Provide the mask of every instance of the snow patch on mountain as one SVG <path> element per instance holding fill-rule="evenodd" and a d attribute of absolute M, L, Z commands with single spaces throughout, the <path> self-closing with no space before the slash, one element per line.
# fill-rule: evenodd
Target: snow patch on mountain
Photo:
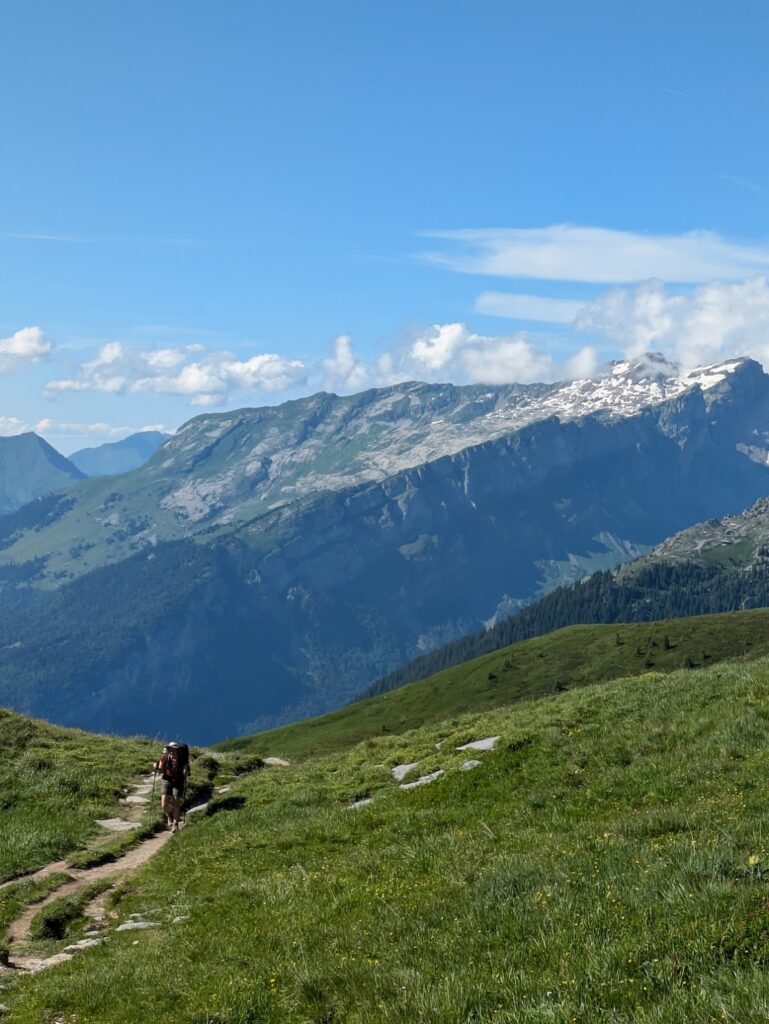
<path fill-rule="evenodd" d="M 191 522 L 218 515 L 222 522 L 252 516 L 322 490 L 335 491 L 369 481 L 377 481 L 498 438 L 553 415 L 564 422 L 597 412 L 624 418 L 697 387 L 708 391 L 745 361 L 737 360 L 686 371 L 653 352 L 633 361 L 618 361 L 604 366 L 596 377 L 550 384 L 456 386 L 411 382 L 350 396 L 318 395 L 277 406 L 195 418 L 166 445 L 161 469 L 171 476 L 175 457 L 185 479 L 163 498 L 162 507 Z M 226 434 L 227 451 L 219 449 Z M 193 452 L 194 467 L 188 464 Z"/>

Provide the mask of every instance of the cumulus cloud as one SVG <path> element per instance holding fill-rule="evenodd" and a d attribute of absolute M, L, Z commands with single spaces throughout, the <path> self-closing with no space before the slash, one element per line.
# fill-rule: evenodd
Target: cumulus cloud
<path fill-rule="evenodd" d="M 0 372 L 10 372 L 18 369 L 29 363 L 41 362 L 49 357 L 52 351 L 52 345 L 38 326 L 24 327 L 7 338 L 0 339 Z"/>
<path fill-rule="evenodd" d="M 306 365 L 300 360 L 287 358 L 273 353 L 263 353 L 241 360 L 226 352 L 207 352 L 201 344 L 157 349 L 137 349 L 115 340 L 102 346 L 96 358 L 83 364 L 75 377 L 50 381 L 46 387 L 49 396 L 64 392 L 97 391 L 118 394 L 152 393 L 187 397 L 193 405 L 210 405 L 224 401 L 232 394 L 244 391 L 259 391 L 278 392 L 304 383 L 307 377 Z"/>
<path fill-rule="evenodd" d="M 646 281 L 632 288 L 618 288 L 610 290 L 586 306 L 575 319 L 575 329 L 604 335 L 622 347 L 630 358 L 655 349 L 662 350 L 687 367 L 706 364 L 746 354 L 769 366 L 769 281 L 762 275 L 738 283 L 712 282 L 697 288 L 690 294 L 675 293 L 659 280 Z"/>
<path fill-rule="evenodd" d="M 504 384 L 591 377 L 598 367 L 598 354 L 594 345 L 585 345 L 566 362 L 558 362 L 525 332 L 496 336 L 477 334 L 461 321 L 434 325 L 410 332 L 398 345 L 367 362 L 359 357 L 349 336 L 341 335 L 332 343 L 332 356 L 321 362 L 326 386 L 334 385 L 342 392 L 352 392 L 366 386 L 383 387 L 409 380 L 421 380 L 437 382 Z"/>
<path fill-rule="evenodd" d="M 541 228 L 466 229 L 449 231 L 428 232 L 423 236 L 454 244 L 454 248 L 422 253 L 421 258 L 430 263 L 466 273 L 526 279 L 558 280 L 602 284 L 623 284 L 655 278 L 682 283 L 702 283 L 714 280 L 737 280 L 769 270 L 769 243 L 744 243 L 731 241 L 711 232 L 695 231 L 677 235 L 642 234 L 596 227 L 562 224 Z"/>
<path fill-rule="evenodd" d="M 589 379 L 595 375 L 599 366 L 599 360 L 598 353 L 595 347 L 591 345 L 586 345 L 581 348 L 564 363 L 562 375 L 565 379 L 576 380 Z"/>
<path fill-rule="evenodd" d="M 344 390 L 357 390 L 365 387 L 369 382 L 369 372 L 364 364 L 353 352 L 352 341 L 349 335 L 341 335 L 332 342 L 332 355 L 322 361 L 324 381 L 324 386 L 331 390 L 337 389 Z"/>
<path fill-rule="evenodd" d="M 28 431 L 32 429 L 30 425 L 23 421 L 15 417 L 10 417 L 0 416 L 0 436 L 14 436 Z"/>
<path fill-rule="evenodd" d="M 554 371 L 553 361 L 550 356 L 538 350 L 524 332 L 508 336 L 485 336 L 472 332 L 463 322 L 432 326 L 415 337 L 406 354 L 405 363 L 422 376 L 487 383 L 526 382 L 551 379 Z"/>

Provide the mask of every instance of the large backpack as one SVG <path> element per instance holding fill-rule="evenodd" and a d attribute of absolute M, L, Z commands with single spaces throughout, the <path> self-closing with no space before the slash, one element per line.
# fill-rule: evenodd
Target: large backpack
<path fill-rule="evenodd" d="M 174 743 L 173 748 L 176 752 L 180 770 L 185 770 L 188 768 L 190 761 L 190 754 L 188 744 Z"/>

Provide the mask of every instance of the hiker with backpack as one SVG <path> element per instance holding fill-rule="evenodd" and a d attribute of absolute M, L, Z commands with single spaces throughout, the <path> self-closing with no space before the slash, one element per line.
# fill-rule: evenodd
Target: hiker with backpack
<path fill-rule="evenodd" d="M 189 749 L 187 745 L 175 742 L 171 742 L 164 747 L 163 753 L 154 766 L 155 772 L 160 772 L 162 784 L 161 795 L 161 807 L 164 813 L 167 827 L 173 832 L 178 832 L 182 805 L 187 778 L 190 772 L 189 763 Z"/>

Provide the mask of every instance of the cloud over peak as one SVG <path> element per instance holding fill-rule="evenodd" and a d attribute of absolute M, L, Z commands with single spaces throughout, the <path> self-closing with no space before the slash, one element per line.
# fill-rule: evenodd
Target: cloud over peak
<path fill-rule="evenodd" d="M 701 286 L 689 294 L 674 293 L 660 280 L 646 281 L 632 288 L 617 288 L 609 290 L 584 307 L 575 320 L 577 331 L 603 335 L 621 347 L 628 356 L 634 357 L 652 349 L 657 349 L 669 354 L 687 368 L 739 356 L 750 356 L 769 366 L 769 281 L 762 275 L 736 283 L 712 282 Z"/>

